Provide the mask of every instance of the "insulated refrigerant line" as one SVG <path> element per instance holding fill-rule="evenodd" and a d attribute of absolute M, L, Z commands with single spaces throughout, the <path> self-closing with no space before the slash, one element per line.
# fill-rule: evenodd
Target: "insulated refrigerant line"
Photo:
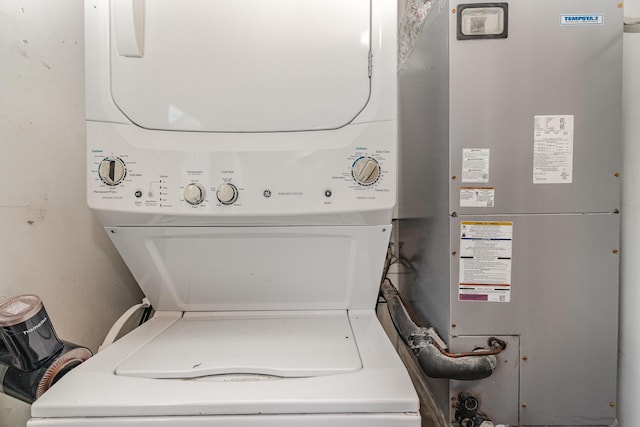
<path fill-rule="evenodd" d="M 488 345 L 493 349 L 461 353 L 450 353 L 444 350 L 432 336 L 428 328 L 418 326 L 410 317 L 398 292 L 389 279 L 385 278 L 381 285 L 381 294 L 385 300 L 393 323 L 401 338 L 416 356 L 420 366 L 427 376 L 434 378 L 444 378 L 465 381 L 471 381 L 483 379 L 492 375 L 498 365 L 495 355 L 507 348 L 505 342 L 493 337 L 488 339 Z"/>

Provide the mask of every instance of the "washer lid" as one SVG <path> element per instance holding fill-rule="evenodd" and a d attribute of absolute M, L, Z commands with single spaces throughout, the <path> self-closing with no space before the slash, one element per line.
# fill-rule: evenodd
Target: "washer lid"
<path fill-rule="evenodd" d="M 175 0 L 155 0 L 142 3 L 131 1 L 112 1 L 111 52 L 111 89 L 114 102 L 132 122 L 144 128 L 183 131 L 232 132 L 295 131 L 338 128 L 351 122 L 367 104 L 370 92 L 369 64 L 370 48 L 370 0 L 269 0 L 191 0 L 187 2 Z"/>
<path fill-rule="evenodd" d="M 281 377 L 309 377 L 354 372 L 363 368 L 346 312 L 327 311 L 323 312 L 263 312 L 258 314 L 249 312 L 227 313 L 188 313 L 117 367 L 116 375 L 150 378 L 194 378 L 227 375 L 259 375 Z"/>

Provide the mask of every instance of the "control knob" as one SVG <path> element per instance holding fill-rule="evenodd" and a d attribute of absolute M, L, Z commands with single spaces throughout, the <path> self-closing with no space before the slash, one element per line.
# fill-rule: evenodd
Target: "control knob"
<path fill-rule="evenodd" d="M 186 185 L 183 192 L 183 196 L 185 201 L 192 205 L 198 205 L 204 201 L 205 197 L 205 191 L 203 187 L 199 184 L 195 183 L 191 183 Z"/>
<path fill-rule="evenodd" d="M 356 182 L 362 185 L 370 185 L 376 182 L 380 175 L 380 164 L 374 159 L 368 156 L 364 156 L 357 159 L 352 166 L 352 175 Z"/>
<path fill-rule="evenodd" d="M 124 179 L 126 175 L 126 166 L 123 160 L 118 157 L 107 157 L 100 162 L 98 170 L 98 174 L 101 180 L 106 184 L 110 186 L 115 186 L 121 183 Z"/>
<path fill-rule="evenodd" d="M 237 200 L 238 196 L 238 190 L 236 186 L 230 183 L 225 183 L 220 185 L 217 189 L 216 195 L 218 199 L 222 204 L 227 205 L 233 204 Z"/>

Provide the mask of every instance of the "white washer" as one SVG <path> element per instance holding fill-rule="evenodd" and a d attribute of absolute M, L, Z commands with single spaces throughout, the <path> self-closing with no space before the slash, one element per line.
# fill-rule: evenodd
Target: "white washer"
<path fill-rule="evenodd" d="M 123 425 L 150 426 L 206 425 L 225 426 L 263 425 L 268 426 L 418 426 L 417 400 L 402 365 L 371 310 L 323 310 L 317 311 L 201 313 L 162 312 L 144 325 L 115 343 L 69 374 L 35 404 L 29 426 L 69 426 L 80 425 L 90 427 Z"/>
<path fill-rule="evenodd" d="M 383 0 L 242 0 L 153 0 L 85 1 L 88 201 L 156 311 L 154 317 L 68 374 L 33 404 L 29 427 L 52 426 L 191 426 L 418 427 L 418 400 L 408 375 L 374 313 L 396 194 L 397 133 L 396 110 L 396 3 Z"/>

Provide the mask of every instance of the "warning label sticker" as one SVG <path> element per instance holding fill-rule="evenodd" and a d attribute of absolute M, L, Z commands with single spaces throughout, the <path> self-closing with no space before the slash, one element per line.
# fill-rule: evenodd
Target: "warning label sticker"
<path fill-rule="evenodd" d="M 464 301 L 509 302 L 511 290 L 512 249 L 513 227 L 513 222 L 469 221 L 462 221 L 461 225 L 460 246 L 459 284 L 458 299 Z"/>
<path fill-rule="evenodd" d="M 460 187 L 460 207 L 494 207 L 495 199 L 495 188 L 491 187 Z"/>
<path fill-rule="evenodd" d="M 463 148 L 462 171 L 462 182 L 467 183 L 489 183 L 489 171 L 490 149 L 470 148 Z"/>
<path fill-rule="evenodd" d="M 573 151 L 574 127 L 574 115 L 535 115 L 534 124 L 533 184 L 549 184 L 572 183 Z"/>

